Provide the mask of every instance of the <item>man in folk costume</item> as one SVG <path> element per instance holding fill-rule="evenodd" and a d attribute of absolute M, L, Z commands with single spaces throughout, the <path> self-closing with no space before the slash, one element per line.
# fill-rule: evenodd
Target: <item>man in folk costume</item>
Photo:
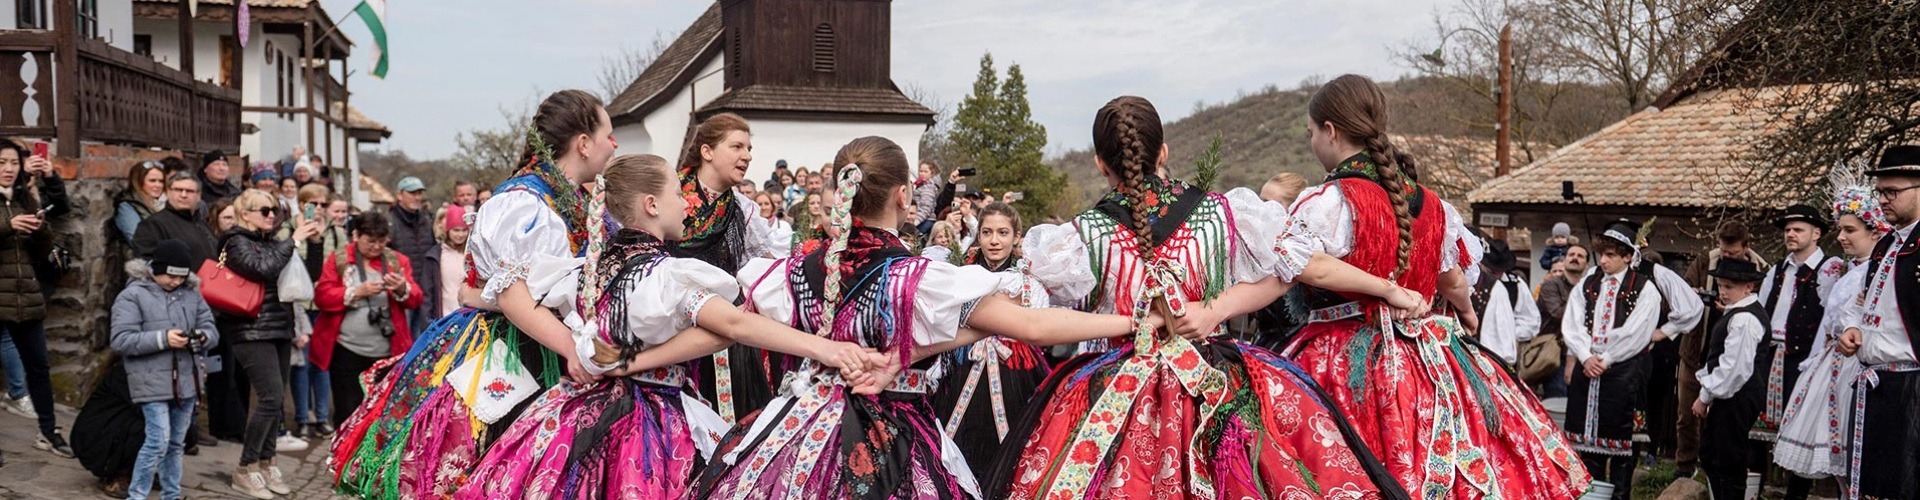
<path fill-rule="evenodd" d="M 1745 498 L 1747 472 L 1768 456 L 1749 444 L 1747 432 L 1763 408 L 1769 381 L 1754 371 L 1774 359 L 1779 343 L 1765 341 L 1767 329 L 1762 319 L 1768 314 L 1754 293 L 1754 285 L 1766 277 L 1751 262 L 1730 259 L 1722 262 L 1711 274 L 1720 289 L 1719 301 L 1724 312 L 1709 330 L 1705 340 L 1706 364 L 1696 375 L 1702 387 L 1699 397 L 1691 404 L 1691 414 L 1704 419 L 1700 459 L 1714 498 Z"/>
<path fill-rule="evenodd" d="M 1539 333 L 1541 324 L 1540 312 L 1526 286 L 1525 279 L 1514 272 L 1518 259 L 1504 240 L 1485 240 L 1485 251 L 1481 264 L 1483 268 L 1473 289 L 1471 300 L 1476 315 L 1480 320 L 1479 341 L 1511 368 L 1517 362 L 1519 343 L 1529 341 Z"/>
<path fill-rule="evenodd" d="M 1852 318 L 1838 346 L 1844 354 L 1854 354 L 1867 368 L 1857 386 L 1852 446 L 1852 471 L 1849 497 L 1890 498 L 1920 498 L 1920 434 L 1920 358 L 1915 358 L 1920 344 L 1920 242 L 1914 241 L 1916 221 L 1920 221 L 1920 158 L 1920 146 L 1904 145 L 1889 147 L 1869 175 L 1875 177 L 1875 191 L 1894 232 L 1881 239 L 1870 257 L 1868 284 L 1861 299 L 1863 311 L 1859 318 Z"/>
<path fill-rule="evenodd" d="M 1819 210 L 1804 204 L 1790 206 L 1775 224 L 1783 230 L 1783 240 L 1789 255 L 1767 275 L 1759 290 L 1759 301 L 1767 312 L 1769 334 L 1767 341 L 1773 354 L 1770 360 L 1756 368 L 1765 385 L 1764 410 L 1753 426 L 1752 438 L 1769 443 L 1776 442 L 1787 402 L 1801 371 L 1801 365 L 1808 358 L 1821 321 L 1825 314 L 1824 299 L 1847 267 L 1841 259 L 1824 254 L 1817 242 L 1831 227 Z M 1792 475 L 1789 479 L 1789 499 L 1804 498 L 1811 486 L 1811 480 Z M 1766 444 L 1756 444 L 1762 449 L 1771 447 Z"/>
<path fill-rule="evenodd" d="M 1647 356 L 1643 356 L 1650 343 L 1666 335 L 1657 328 L 1663 300 L 1652 275 L 1635 264 L 1639 261 L 1638 233 L 1641 225 L 1628 219 L 1610 222 L 1595 242 L 1598 266 L 1581 279 L 1563 317 L 1562 329 L 1569 354 L 1577 364 L 1570 386 L 1566 422 L 1568 438 L 1596 479 L 1603 478 L 1615 486 L 1613 498 L 1628 500 L 1634 463 L 1631 438 L 1635 430 L 1634 414 L 1644 392 L 1651 367 Z"/>

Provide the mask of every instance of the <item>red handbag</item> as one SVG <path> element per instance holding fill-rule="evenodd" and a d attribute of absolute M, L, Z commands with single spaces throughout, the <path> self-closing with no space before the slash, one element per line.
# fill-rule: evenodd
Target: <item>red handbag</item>
<path fill-rule="evenodd" d="M 259 317 L 264 300 L 264 288 L 262 284 L 251 281 L 239 275 L 223 264 L 227 254 L 223 251 L 219 260 L 206 260 L 200 267 L 196 273 L 200 280 L 200 290 L 205 300 L 215 312 L 252 319 Z"/>

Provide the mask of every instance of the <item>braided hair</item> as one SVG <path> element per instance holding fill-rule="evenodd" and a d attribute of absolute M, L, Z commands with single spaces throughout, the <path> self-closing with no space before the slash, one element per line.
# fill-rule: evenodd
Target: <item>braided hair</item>
<path fill-rule="evenodd" d="M 830 177 L 835 180 L 835 200 L 829 214 L 829 224 L 838 231 L 823 256 L 823 267 L 827 273 L 823 293 L 823 312 L 819 335 L 831 338 L 835 314 L 843 292 L 841 283 L 847 276 L 841 262 L 855 225 L 854 217 L 874 217 L 882 214 L 897 201 L 891 196 L 897 188 L 907 185 L 910 175 L 905 153 L 898 145 L 883 137 L 870 136 L 856 139 L 841 148 L 834 159 L 837 166 Z M 900 346 L 903 365 L 911 362 L 911 344 L 903 342 Z"/>
<path fill-rule="evenodd" d="M 1144 260 L 1151 260 L 1154 255 L 1153 233 L 1144 194 L 1150 189 L 1150 176 L 1157 176 L 1159 154 L 1164 145 L 1164 133 L 1157 110 L 1148 100 L 1135 96 L 1121 96 L 1110 101 L 1097 112 L 1093 129 L 1093 136 L 1096 155 L 1120 182 L 1122 195 L 1126 198 L 1133 217 L 1129 228 L 1134 234 L 1138 253 Z"/>
<path fill-rule="evenodd" d="M 1378 181 L 1388 195 L 1398 229 L 1398 243 L 1395 266 L 1388 279 L 1396 279 L 1408 270 L 1413 243 L 1412 227 L 1413 219 L 1410 210 L 1411 198 L 1419 192 L 1400 163 L 1404 155 L 1398 151 L 1385 130 L 1390 115 L 1385 95 L 1373 81 L 1364 76 L 1347 74 L 1328 82 L 1313 97 L 1307 110 L 1315 128 L 1328 122 L 1344 136 L 1354 141 L 1367 153 L 1378 168 Z"/>
<path fill-rule="evenodd" d="M 553 93 L 540 103 L 532 120 L 533 133 L 547 144 L 563 151 L 573 147 L 573 138 L 582 135 L 592 135 L 603 122 L 600 117 L 603 102 L 591 93 L 574 88 Z M 536 145 L 530 140 L 522 148 L 519 165 L 525 165 L 534 160 Z M 548 162 L 558 162 L 558 157 L 541 159 Z M 564 152 L 559 152 L 558 156 L 564 156 Z"/>

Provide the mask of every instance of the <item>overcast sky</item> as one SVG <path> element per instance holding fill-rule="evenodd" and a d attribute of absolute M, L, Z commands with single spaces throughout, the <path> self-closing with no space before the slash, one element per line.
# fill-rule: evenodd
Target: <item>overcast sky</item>
<path fill-rule="evenodd" d="M 1101 104 L 1119 94 L 1137 94 L 1154 101 L 1168 121 L 1187 115 L 1197 101 L 1219 103 L 1272 83 L 1288 89 L 1309 76 L 1358 72 L 1387 80 L 1405 72 L 1390 59 L 1389 47 L 1431 30 L 1431 13 L 1446 0 L 964 0 L 898 0 L 894 7 L 893 79 L 902 87 L 919 86 L 954 106 L 970 91 L 980 55 L 990 50 L 1001 68 L 1017 62 L 1026 74 L 1035 118 L 1048 128 L 1051 152 L 1088 145 L 1093 114 Z M 386 81 L 364 77 L 373 53 L 365 25 L 352 19 L 341 28 L 358 43 L 351 61 L 353 105 L 395 131 L 382 148 L 402 150 L 419 159 L 451 155 L 459 130 L 500 125 L 500 105 L 518 106 L 545 92 L 566 88 L 592 89 L 599 62 L 624 46 L 645 47 L 659 32 L 678 33 L 709 5 L 700 0 L 484 0 L 442 1 L 396 0 L 387 4 L 392 66 Z M 359 0 L 322 0 L 335 18 L 347 15 Z"/>

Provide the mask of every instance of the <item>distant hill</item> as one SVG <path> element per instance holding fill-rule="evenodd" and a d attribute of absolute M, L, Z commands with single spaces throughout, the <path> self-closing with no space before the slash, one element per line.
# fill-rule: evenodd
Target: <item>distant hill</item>
<path fill-rule="evenodd" d="M 1325 172 L 1309 151 L 1306 108 L 1315 86 L 1284 90 L 1272 86 L 1230 102 L 1207 106 L 1166 126 L 1170 168 L 1176 177 L 1192 179 L 1194 161 L 1217 133 L 1222 137 L 1222 172 L 1214 190 L 1222 191 L 1241 186 L 1255 189 L 1278 172 L 1290 171 L 1317 182 Z M 1494 151 L 1491 127 L 1474 127 L 1453 117 L 1475 115 L 1469 108 L 1485 101 L 1449 83 L 1431 78 L 1412 78 L 1382 84 L 1396 113 L 1389 128 L 1402 146 L 1417 156 L 1430 186 L 1457 204 L 1464 194 L 1492 174 Z M 1109 187 L 1094 165 L 1091 150 L 1075 150 L 1049 160 L 1050 164 L 1068 174 L 1071 185 L 1080 189 L 1078 207 L 1088 206 Z M 1579 114 L 1580 123 L 1555 123 L 1560 130 L 1572 129 L 1557 142 L 1572 141 L 1618 119 L 1624 112 L 1614 115 Z M 1515 146 L 1514 167 L 1526 164 L 1525 149 L 1542 156 L 1561 144 L 1541 143 Z M 1598 88 L 1575 89 L 1586 97 L 1598 96 Z M 1172 103 L 1157 103 L 1163 115 L 1171 114 Z"/>

